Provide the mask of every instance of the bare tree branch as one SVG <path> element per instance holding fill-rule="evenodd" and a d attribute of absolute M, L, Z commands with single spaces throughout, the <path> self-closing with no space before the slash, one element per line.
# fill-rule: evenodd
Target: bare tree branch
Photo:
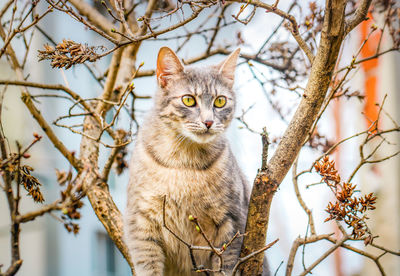
<path fill-rule="evenodd" d="M 56 200 L 56 201 L 52 203 L 42 207 L 39 209 L 35 211 L 29 212 L 25 214 L 20 215 L 16 217 L 16 221 L 19 223 L 25 223 L 31 221 L 35 219 L 39 216 L 41 216 L 54 210 L 60 210 L 62 209 L 62 205 L 60 205 L 60 200 Z"/>
<path fill-rule="evenodd" d="M 300 204 L 302 208 L 306 213 L 308 215 L 309 223 L 312 235 L 316 235 L 316 233 L 313 215 L 312 216 L 312 211 L 308 208 L 306 204 L 302 198 L 299 190 L 298 183 L 297 167 L 298 163 L 298 157 L 297 157 L 293 164 L 292 171 L 292 180 L 294 187 L 295 192 L 297 199 Z"/>
<path fill-rule="evenodd" d="M 355 12 L 355 13 L 352 18 L 347 21 L 346 24 L 345 31 L 345 35 L 346 35 L 363 21 L 367 19 L 366 18 L 369 8 L 371 4 L 372 0 L 362 0 L 358 2 L 358 7 Z"/>
<path fill-rule="evenodd" d="M 289 276 L 292 274 L 296 252 L 297 254 L 298 247 L 305 244 L 312 243 L 325 239 L 329 238 L 333 233 L 332 234 L 318 235 L 313 235 L 307 238 L 302 238 L 298 237 L 293 243 L 290 252 L 287 263 L 286 274 L 284 275 Z"/>
<path fill-rule="evenodd" d="M 348 238 L 347 236 L 346 236 L 341 239 L 342 240 L 337 241 L 335 245 L 328 250 L 321 256 L 316 260 L 304 271 L 299 275 L 304 276 L 308 274 L 319 264 L 327 257 L 332 253 L 345 242 Z"/>

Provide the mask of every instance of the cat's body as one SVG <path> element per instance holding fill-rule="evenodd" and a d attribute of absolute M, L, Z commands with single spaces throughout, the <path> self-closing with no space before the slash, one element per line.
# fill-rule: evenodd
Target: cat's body
<path fill-rule="evenodd" d="M 128 191 L 128 202 L 124 229 L 126 239 L 138 276 L 150 276 L 168 275 L 173 276 L 200 275 L 194 271 L 188 248 L 164 227 L 163 206 L 165 207 L 165 223 L 171 231 L 189 244 L 207 246 L 206 240 L 196 231 L 194 223 L 188 219 L 189 215 L 195 216 L 214 245 L 220 247 L 231 239 L 237 231 L 244 232 L 249 195 L 249 189 L 226 140 L 223 133 L 233 117 L 235 102 L 235 96 L 232 90 L 233 78 L 238 52 L 233 53 L 222 65 L 203 69 L 189 69 L 183 67 L 173 52 L 167 48 L 161 48 L 158 59 L 157 72 L 160 88 L 156 97 L 155 107 L 141 128 L 133 154 L 130 169 L 130 181 Z M 237 239 L 224 253 L 224 260 L 226 272 L 232 269 L 240 253 L 241 239 Z M 202 265 L 206 268 L 218 268 L 218 260 L 208 251 L 193 251 L 197 265 Z"/>

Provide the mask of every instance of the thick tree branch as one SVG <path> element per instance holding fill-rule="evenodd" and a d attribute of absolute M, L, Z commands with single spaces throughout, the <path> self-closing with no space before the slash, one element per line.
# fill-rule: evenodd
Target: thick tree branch
<path fill-rule="evenodd" d="M 58 138 L 40 112 L 33 103 L 32 98 L 30 94 L 23 91 L 21 98 L 24 103 L 32 115 L 53 144 L 59 151 L 70 163 L 78 172 L 81 168 L 81 163 L 76 158 L 73 153 L 68 150 L 65 146 Z"/>
<path fill-rule="evenodd" d="M 105 116 L 105 114 L 101 114 L 105 108 L 109 108 L 109 106 L 104 102 L 111 98 L 112 92 L 115 85 L 116 80 L 120 65 L 122 56 L 123 49 L 121 48 L 120 48 L 113 54 L 109 68 L 110 68 L 108 72 L 106 82 L 104 86 L 103 92 L 101 96 L 102 101 L 97 104 L 96 109 L 96 114 L 98 114 L 101 116 Z"/>
<path fill-rule="evenodd" d="M 363 21 L 367 19 L 366 18 L 369 8 L 371 4 L 372 0 L 362 0 L 359 4 L 358 8 L 357 8 L 355 13 L 352 18 L 347 21 L 346 23 L 345 32 L 345 36 Z"/>
<path fill-rule="evenodd" d="M 84 164 L 90 164 L 87 169 L 87 173 L 84 178 L 79 180 L 83 182 L 83 188 L 97 216 L 114 242 L 130 265 L 133 275 L 135 275 L 133 264 L 128 249 L 123 241 L 123 227 L 122 216 L 114 202 L 109 192 L 108 186 L 104 181 L 98 172 L 99 143 L 83 135 L 81 142 L 80 149 L 80 158 Z M 136 42 L 123 49 L 117 50 L 112 59 L 112 62 L 105 87 L 101 97 L 104 101 L 99 102 L 96 108 L 96 113 L 104 117 L 110 107 L 104 102 L 116 99 L 118 103 L 123 91 L 122 87 L 126 84 L 126 80 L 131 78 L 135 69 L 136 55 L 141 43 Z M 98 137 L 102 130 L 98 123 L 94 119 L 93 117 L 87 116 L 84 121 L 84 125 L 83 132 L 90 137 Z M 155 0 L 150 0 L 145 13 L 146 18 L 150 18 L 156 2 Z M 142 26 L 138 31 L 139 36 L 143 34 L 147 31 L 147 26 Z M 121 58 L 125 56 L 125 60 Z"/>
<path fill-rule="evenodd" d="M 250 202 L 249 211 L 246 228 L 247 235 L 244 239 L 241 256 L 247 255 L 249 251 L 253 251 L 265 244 L 269 218 L 269 213 L 272 199 L 275 192 L 290 168 L 299 152 L 318 113 L 326 94 L 336 62 L 341 44 L 344 37 L 344 21 L 346 1 L 342 0 L 328 0 L 326 3 L 324 20 L 320 44 L 312 66 L 308 82 L 302 99 L 287 129 L 274 154 L 268 164 L 268 168 L 257 175 L 255 179 Z M 262 269 L 263 257 L 259 256 L 248 262 L 243 267 L 243 275 L 261 275 Z"/>
<path fill-rule="evenodd" d="M 128 249 L 123 241 L 123 227 L 122 216 L 114 202 L 109 192 L 108 185 L 103 180 L 101 176 L 97 173 L 98 167 L 99 147 L 99 143 L 84 136 L 82 139 L 80 150 L 80 157 L 84 165 L 87 164 L 87 172 L 82 178 L 77 180 L 78 183 L 83 183 L 83 189 L 86 193 L 91 204 L 97 216 L 102 223 L 106 230 L 129 264 L 132 270 L 132 274 L 135 275 L 130 255 Z M 85 117 L 84 128 L 84 133 L 96 137 L 102 130 L 92 116 Z"/>
<path fill-rule="evenodd" d="M 17 273 L 19 269 L 23 262 L 22 260 L 17 260 L 12 263 L 12 264 L 3 275 L 2 273 L 1 276 L 12 276 L 16 274 L 14 273 Z"/>

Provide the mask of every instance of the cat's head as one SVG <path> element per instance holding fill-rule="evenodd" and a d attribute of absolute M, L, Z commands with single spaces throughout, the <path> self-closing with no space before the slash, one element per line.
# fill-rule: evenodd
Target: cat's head
<path fill-rule="evenodd" d="M 159 117 L 166 124 L 180 135 L 182 135 L 197 143 L 208 143 L 212 141 L 226 129 L 230 123 L 233 117 L 235 108 L 235 94 L 233 90 L 234 77 L 237 60 L 240 50 L 238 49 L 231 54 L 220 65 L 198 68 L 184 67 L 174 52 L 166 47 L 162 47 L 159 52 L 157 62 L 157 77 L 159 89 L 156 99 L 156 109 Z"/>

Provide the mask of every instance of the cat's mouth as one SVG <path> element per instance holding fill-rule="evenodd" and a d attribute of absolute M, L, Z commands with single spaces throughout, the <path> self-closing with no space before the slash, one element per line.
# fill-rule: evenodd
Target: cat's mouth
<path fill-rule="evenodd" d="M 203 144 L 212 142 L 223 130 L 224 129 L 222 124 L 216 124 L 209 128 L 207 128 L 197 123 L 188 122 L 190 123 L 188 123 L 183 124 L 181 130 L 181 134 L 188 138 L 192 141 L 196 143 Z"/>
<path fill-rule="evenodd" d="M 201 129 L 198 130 L 184 130 L 182 134 L 187 137 L 191 140 L 197 143 L 204 144 L 204 143 L 208 143 L 215 139 L 217 135 L 218 134 L 214 131 L 210 129 L 205 130 Z"/>

